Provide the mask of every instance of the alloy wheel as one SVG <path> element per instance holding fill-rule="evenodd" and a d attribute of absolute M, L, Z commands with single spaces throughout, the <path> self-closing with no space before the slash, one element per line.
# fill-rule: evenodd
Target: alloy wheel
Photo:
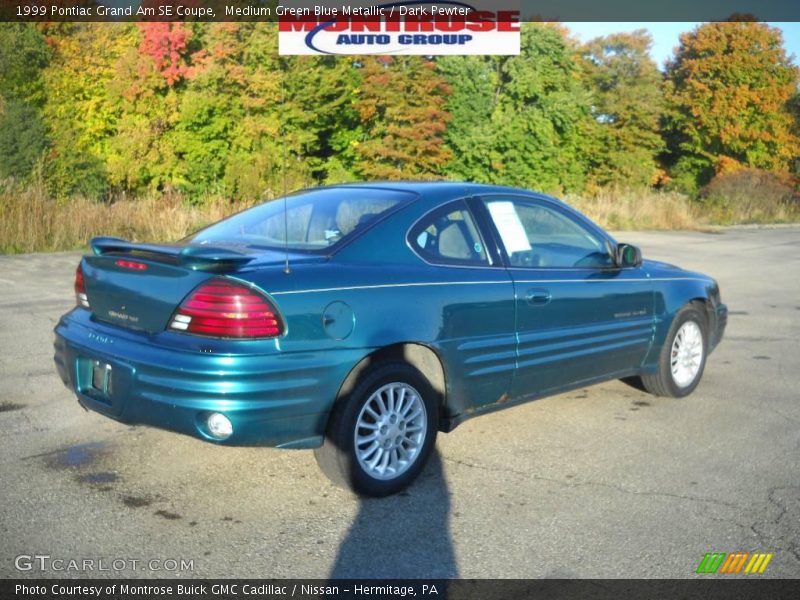
<path fill-rule="evenodd" d="M 370 395 L 359 413 L 354 434 L 354 446 L 356 457 L 360 466 L 370 477 L 381 480 L 393 479 L 405 473 L 415 461 L 419 455 L 425 440 L 428 425 L 425 405 L 416 389 L 406 383 L 394 382 L 383 385 Z"/>

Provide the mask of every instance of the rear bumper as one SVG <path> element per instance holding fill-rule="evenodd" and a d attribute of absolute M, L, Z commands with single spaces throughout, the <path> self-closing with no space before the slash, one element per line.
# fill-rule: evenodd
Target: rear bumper
<path fill-rule="evenodd" d="M 341 383 L 363 354 L 360 350 L 345 349 L 316 352 L 282 352 L 271 346 L 267 352 L 242 354 L 215 352 L 182 351 L 156 341 L 160 335 L 178 336 L 182 334 L 162 334 L 150 336 L 91 321 L 88 311 L 77 309 L 63 316 L 55 330 L 55 364 L 62 381 L 76 393 L 79 403 L 84 407 L 124 423 L 151 425 L 224 445 L 308 448 L 320 445 L 330 410 Z M 233 434 L 223 441 L 213 439 L 205 430 L 204 419 L 210 412 L 221 412 L 233 423 Z M 94 365 L 109 365 L 109 384 L 98 389 L 91 384 Z"/>

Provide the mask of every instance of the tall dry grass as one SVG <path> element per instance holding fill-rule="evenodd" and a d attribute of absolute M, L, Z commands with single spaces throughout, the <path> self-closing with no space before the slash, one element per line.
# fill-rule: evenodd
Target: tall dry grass
<path fill-rule="evenodd" d="M 684 195 L 673 192 L 660 192 L 646 189 L 636 190 L 622 190 L 606 189 L 593 196 L 568 195 L 564 200 L 606 229 L 621 230 L 643 229 L 648 230 L 689 230 L 702 228 L 709 224 L 698 209 L 697 205 Z"/>
<path fill-rule="evenodd" d="M 0 189 L 0 253 L 46 252 L 85 248 L 92 237 L 106 235 L 137 241 L 176 241 L 198 229 L 254 204 L 241 202 L 233 203 L 224 199 L 210 199 L 198 205 L 189 205 L 176 195 L 102 203 L 80 197 L 60 202 L 50 199 L 42 187 L 34 186 L 24 189 Z M 569 195 L 565 200 L 608 230 L 642 230 L 702 229 L 712 225 L 724 225 L 744 223 L 800 223 L 800 202 L 769 201 L 762 195 L 759 201 L 723 201 L 717 198 L 699 203 L 675 192 L 604 190 L 593 196 Z"/>
<path fill-rule="evenodd" d="M 800 202 L 795 195 L 779 195 L 769 188 L 731 188 L 720 190 L 699 200 L 692 200 L 688 196 L 675 192 L 664 192 L 645 189 L 633 190 L 622 190 L 606 189 L 591 197 L 572 195 L 566 198 L 567 202 L 607 229 L 620 230 L 680 230 L 705 229 L 711 226 L 758 224 L 800 223 Z"/>
<path fill-rule="evenodd" d="M 782 174 L 747 168 L 720 174 L 701 190 L 701 200 L 703 213 L 713 222 L 722 224 L 733 223 L 762 223 L 767 222 L 778 223 L 797 222 L 800 209 L 800 192 L 797 179 L 788 174 Z"/>
<path fill-rule="evenodd" d="M 176 196 L 167 196 L 103 203 L 83 198 L 75 198 L 64 201 L 53 201 L 40 186 L 22 190 L 0 191 L 0 253 L 46 252 L 85 248 L 92 237 L 104 235 L 136 241 L 176 241 L 201 228 L 255 203 L 233 203 L 220 199 L 213 199 L 196 206 L 189 205 Z"/>

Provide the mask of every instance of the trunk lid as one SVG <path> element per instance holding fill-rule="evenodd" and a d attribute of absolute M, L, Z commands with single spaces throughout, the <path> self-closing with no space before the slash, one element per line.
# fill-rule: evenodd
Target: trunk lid
<path fill-rule="evenodd" d="M 138 244 L 115 238 L 96 238 L 91 241 L 92 254 L 83 258 L 82 269 L 91 311 L 98 320 L 129 329 L 150 333 L 165 331 L 173 313 L 190 292 L 206 280 L 219 275 L 234 274 L 250 266 L 274 271 L 276 279 L 283 274 L 283 265 L 286 257 L 283 253 L 237 245 L 217 244 Z M 325 257 L 289 256 L 292 263 L 323 259 Z"/>

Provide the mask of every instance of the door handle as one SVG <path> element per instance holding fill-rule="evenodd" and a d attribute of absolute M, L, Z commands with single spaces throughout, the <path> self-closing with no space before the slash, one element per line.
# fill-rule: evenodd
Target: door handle
<path fill-rule="evenodd" d="M 533 305 L 544 305 L 550 302 L 551 298 L 551 294 L 549 290 L 543 289 L 531 289 L 526 292 L 526 300 L 528 304 Z"/>

